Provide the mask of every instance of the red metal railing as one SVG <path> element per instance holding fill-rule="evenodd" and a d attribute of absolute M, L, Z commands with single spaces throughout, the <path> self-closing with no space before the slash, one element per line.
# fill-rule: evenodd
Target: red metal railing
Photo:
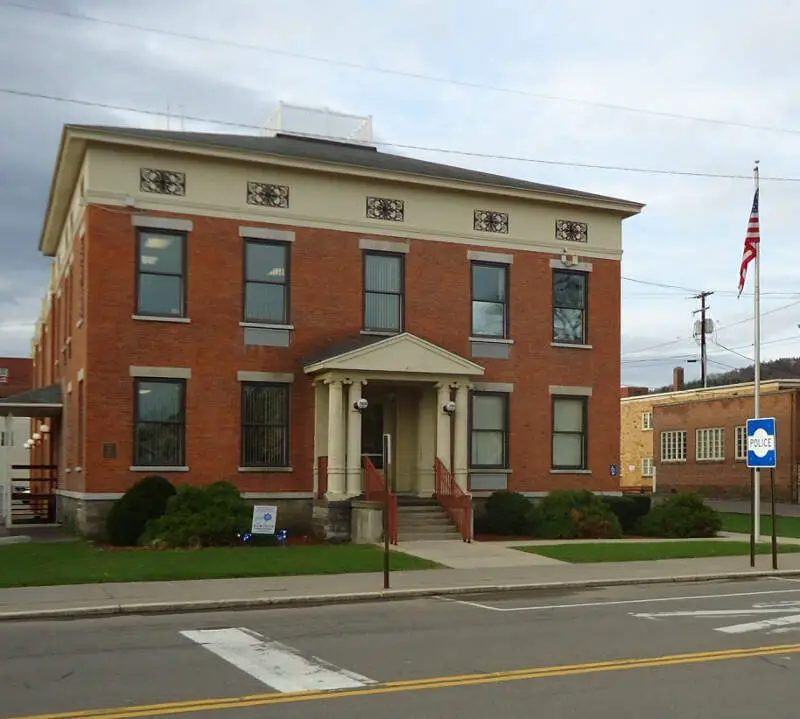
<path fill-rule="evenodd" d="M 317 498 L 324 498 L 327 491 L 328 477 L 328 456 L 320 456 L 318 459 L 318 477 Z"/>
<path fill-rule="evenodd" d="M 435 461 L 435 487 L 436 497 L 439 503 L 454 523 L 462 536 L 463 541 L 472 542 L 472 499 L 470 495 L 462 490 L 441 460 L 438 457 Z"/>
<path fill-rule="evenodd" d="M 365 499 L 369 501 L 378 501 L 383 502 L 385 495 L 385 479 L 383 475 L 374 465 L 369 457 L 363 458 L 365 472 L 364 481 L 364 489 Z M 390 491 L 389 494 L 389 514 L 388 518 L 389 536 L 389 540 L 391 544 L 398 544 L 398 505 L 396 495 Z"/>

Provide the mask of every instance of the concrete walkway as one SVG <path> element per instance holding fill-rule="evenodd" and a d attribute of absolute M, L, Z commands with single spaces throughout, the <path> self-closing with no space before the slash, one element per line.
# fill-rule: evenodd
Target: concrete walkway
<path fill-rule="evenodd" d="M 750 514 L 750 505 L 749 501 L 730 500 L 718 500 L 706 499 L 705 503 L 718 511 L 722 512 L 731 513 Z M 787 517 L 800 517 L 800 504 L 780 503 L 776 503 L 776 515 Z M 762 495 L 761 513 L 763 517 L 770 514 L 770 506 L 768 493 L 768 489 L 766 495 Z"/>

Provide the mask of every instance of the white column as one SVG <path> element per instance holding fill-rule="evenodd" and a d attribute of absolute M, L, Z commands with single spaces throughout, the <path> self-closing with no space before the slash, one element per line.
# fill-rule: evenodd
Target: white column
<path fill-rule="evenodd" d="M 3 507 L 5 515 L 5 526 L 9 529 L 12 525 L 12 480 L 10 467 L 12 460 L 12 452 L 9 446 L 9 439 L 11 436 L 13 425 L 13 416 L 7 415 L 4 422 L 4 429 L 6 438 L 6 442 L 3 448 L 3 456 L 0 465 L 0 489 L 3 493 Z"/>
<path fill-rule="evenodd" d="M 362 493 L 362 460 L 361 456 L 362 448 L 361 442 L 362 436 L 362 417 L 360 412 L 354 408 L 355 403 L 362 398 L 362 380 L 351 380 L 348 387 L 347 422 L 347 433 L 346 490 L 348 496 L 353 497 Z"/>
<path fill-rule="evenodd" d="M 469 385 L 465 383 L 460 383 L 457 388 L 455 401 L 456 405 L 454 435 L 454 477 L 457 483 L 463 490 L 467 492 L 468 480 L 468 423 L 469 401 Z"/>
<path fill-rule="evenodd" d="M 434 463 L 436 450 L 435 446 L 436 426 L 436 408 L 434 402 L 435 395 L 431 387 L 424 387 L 419 397 L 417 424 L 417 452 L 416 493 L 421 497 L 430 497 L 435 491 Z"/>
<path fill-rule="evenodd" d="M 451 446 L 450 442 L 451 426 L 451 420 L 450 415 L 442 409 L 451 400 L 451 390 L 448 383 L 444 382 L 436 384 L 437 393 L 436 420 L 436 456 L 450 472 L 451 468 Z"/>
<path fill-rule="evenodd" d="M 345 480 L 345 432 L 343 408 L 343 388 L 341 380 L 332 380 L 328 382 L 329 392 L 328 423 L 328 476 L 327 499 L 339 500 L 344 498 L 346 489 Z"/>

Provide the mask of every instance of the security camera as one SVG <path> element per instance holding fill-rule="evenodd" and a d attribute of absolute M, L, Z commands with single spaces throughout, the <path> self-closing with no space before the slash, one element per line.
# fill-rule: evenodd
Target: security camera
<path fill-rule="evenodd" d="M 368 401 L 364 398 L 360 398 L 355 402 L 353 406 L 356 411 L 361 412 L 367 409 L 369 405 Z"/>
<path fill-rule="evenodd" d="M 448 414 L 452 414 L 455 412 L 456 408 L 456 404 L 455 402 L 451 400 L 446 403 L 443 407 L 444 412 Z"/>

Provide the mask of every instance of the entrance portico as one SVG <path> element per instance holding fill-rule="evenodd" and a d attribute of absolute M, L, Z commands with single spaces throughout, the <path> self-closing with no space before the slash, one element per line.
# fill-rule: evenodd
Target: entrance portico
<path fill-rule="evenodd" d="M 382 433 L 392 434 L 392 468 L 389 479 L 396 492 L 428 496 L 434 494 L 434 465 L 437 458 L 452 472 L 458 485 L 466 492 L 468 468 L 468 396 L 471 380 L 484 374 L 484 367 L 409 333 L 386 337 L 363 337 L 310 359 L 305 363 L 304 372 L 313 377 L 315 390 L 314 482 L 315 496 L 319 494 L 319 457 L 327 457 L 327 487 L 324 497 L 332 502 L 359 496 L 363 490 L 363 457 L 368 456 L 376 463 L 380 461 Z"/>

